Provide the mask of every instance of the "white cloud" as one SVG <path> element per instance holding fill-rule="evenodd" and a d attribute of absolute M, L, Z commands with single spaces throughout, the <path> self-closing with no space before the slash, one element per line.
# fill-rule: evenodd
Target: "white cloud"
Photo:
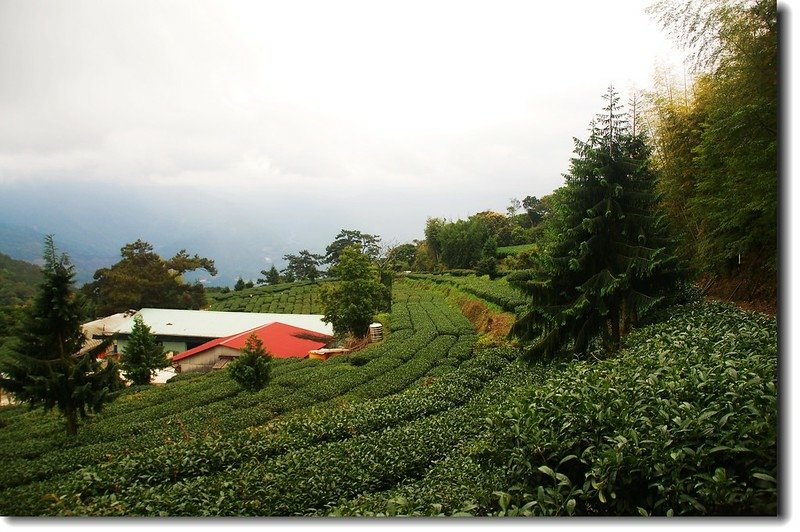
<path fill-rule="evenodd" d="M 244 216 L 239 204 L 257 198 L 288 217 L 312 203 L 317 211 L 330 204 L 338 213 L 334 223 L 318 212 L 293 219 L 295 223 L 318 223 L 333 236 L 330 224 L 349 223 L 371 233 L 373 223 L 404 234 L 421 232 L 426 216 L 463 216 L 489 208 L 503 210 L 510 197 L 547 194 L 560 184 L 573 150 L 572 136 L 583 137 L 609 82 L 622 89 L 647 86 L 655 63 L 670 55 L 663 36 L 641 11 L 647 3 L 633 0 L 552 2 L 510 1 L 336 1 L 118 2 L 74 1 L 3 2 L 0 17 L 0 189 L 15 182 L 112 182 L 145 188 L 160 199 L 189 189 L 228 199 L 229 205 L 203 205 L 208 216 Z M 298 244 L 313 231 L 285 230 L 287 241 Z"/>

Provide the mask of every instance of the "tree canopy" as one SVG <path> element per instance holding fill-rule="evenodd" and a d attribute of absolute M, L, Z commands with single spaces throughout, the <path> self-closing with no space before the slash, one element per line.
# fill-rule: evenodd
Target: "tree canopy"
<path fill-rule="evenodd" d="M 323 256 L 312 253 L 307 250 L 303 250 L 296 254 L 289 254 L 282 256 L 288 263 L 285 269 L 283 270 L 288 279 L 295 281 L 303 281 L 308 280 L 314 282 L 323 275 L 319 268 L 323 260 Z"/>
<path fill-rule="evenodd" d="M 374 261 L 379 257 L 381 251 L 380 246 L 380 236 L 368 234 L 357 230 L 352 230 L 342 229 L 336 236 L 334 241 L 326 247 L 324 262 L 332 265 L 337 263 L 342 252 L 346 247 L 354 245 L 358 246 L 362 252 Z"/>
<path fill-rule="evenodd" d="M 189 256 L 186 250 L 181 250 L 173 257 L 166 260 L 156 254 L 152 245 L 140 239 L 121 248 L 122 259 L 111 267 L 97 270 L 94 275 L 94 281 L 82 289 L 95 304 L 98 315 L 106 315 L 133 309 L 139 309 L 147 307 L 189 309 L 199 309 L 206 305 L 205 291 L 201 283 L 184 283 L 183 274 L 199 269 L 204 269 L 212 275 L 216 275 L 217 271 L 212 260 L 197 255 Z"/>
<path fill-rule="evenodd" d="M 324 311 L 324 322 L 332 324 L 336 334 L 341 335 L 350 334 L 360 338 L 366 336 L 374 316 L 384 306 L 388 290 L 381 282 L 377 273 L 372 267 L 369 257 L 356 246 L 350 246 L 343 249 L 340 255 L 338 264 L 330 270 L 337 280 L 322 287 L 320 296 Z"/>
<path fill-rule="evenodd" d="M 778 124 L 778 30 L 777 6 L 774 0 L 720 1 L 666 1 L 658 3 L 650 10 L 677 39 L 691 51 L 697 73 L 693 86 L 680 98 L 668 83 L 654 93 L 657 160 L 661 176 L 659 188 L 667 211 L 683 235 L 687 256 L 698 273 L 711 276 L 734 275 L 750 282 L 753 291 L 766 285 L 773 296 L 777 292 Z"/>
<path fill-rule="evenodd" d="M 281 283 L 282 281 L 280 274 L 275 265 L 272 265 L 269 270 L 261 270 L 261 275 L 265 277 L 261 278 L 258 278 L 256 282 L 259 284 L 275 285 Z"/>

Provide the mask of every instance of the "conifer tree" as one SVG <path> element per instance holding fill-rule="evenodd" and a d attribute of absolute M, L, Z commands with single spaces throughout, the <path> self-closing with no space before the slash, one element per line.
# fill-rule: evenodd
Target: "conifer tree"
<path fill-rule="evenodd" d="M 77 435 L 78 419 L 100 411 L 104 403 L 112 399 L 115 391 L 121 388 L 117 365 L 109 360 L 103 365 L 96 357 L 108 347 L 107 343 L 81 353 L 87 339 L 81 329 L 79 306 L 73 286 L 74 268 L 66 254 L 57 254 L 52 236 L 45 238 L 43 282 L 27 317 L 25 326 L 17 347 L 0 369 L 0 386 L 12 394 L 18 400 L 29 404 L 31 408 L 42 407 L 47 411 L 57 408 L 66 419 L 68 435 Z"/>
<path fill-rule="evenodd" d="M 632 134 L 616 93 L 611 86 L 604 97 L 607 105 L 591 126 L 589 139 L 585 142 L 575 140 L 577 156 L 571 160 L 571 172 L 565 176 L 566 183 L 555 196 L 556 205 L 543 265 L 534 278 L 517 284 L 532 297 L 528 311 L 516 324 L 514 332 L 525 339 L 536 339 L 527 358 L 553 356 L 571 343 L 575 354 L 585 354 L 595 340 L 602 339 L 604 348 L 612 352 L 619 347 L 621 338 L 640 317 L 660 301 L 679 277 L 679 269 L 664 225 L 656 207 L 657 197 L 654 191 L 654 175 L 649 165 L 649 149 L 642 134 Z"/>
<path fill-rule="evenodd" d="M 269 270 L 261 270 L 260 274 L 265 277 L 257 279 L 257 284 L 262 284 L 275 285 L 281 283 L 281 278 L 279 272 L 273 264 Z"/>
<path fill-rule="evenodd" d="M 164 354 L 163 348 L 152 334 L 150 327 L 146 325 L 140 315 L 135 315 L 133 328 L 121 355 L 120 364 L 123 371 L 123 375 L 137 385 L 149 384 L 155 372 L 170 365 L 169 361 Z"/>
<path fill-rule="evenodd" d="M 272 358 L 270 354 L 265 348 L 260 338 L 254 332 L 247 339 L 239 357 L 230 364 L 228 370 L 232 378 L 243 388 L 250 391 L 256 391 L 264 387 L 270 379 L 271 365 Z"/>

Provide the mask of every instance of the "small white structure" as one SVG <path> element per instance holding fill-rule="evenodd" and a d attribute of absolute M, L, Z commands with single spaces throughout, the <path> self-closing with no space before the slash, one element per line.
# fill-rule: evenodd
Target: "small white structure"
<path fill-rule="evenodd" d="M 370 342 L 374 343 L 383 340 L 383 327 L 381 323 L 376 322 L 369 325 L 369 332 Z"/>

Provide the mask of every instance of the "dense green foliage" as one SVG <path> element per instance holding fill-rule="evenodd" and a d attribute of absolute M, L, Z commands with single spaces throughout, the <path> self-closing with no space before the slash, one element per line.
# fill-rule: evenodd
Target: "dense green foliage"
<path fill-rule="evenodd" d="M 257 279 L 257 284 L 262 284 L 275 285 L 280 284 L 282 280 L 280 275 L 275 265 L 273 264 L 269 270 L 263 270 L 259 273 L 265 277 Z"/>
<path fill-rule="evenodd" d="M 266 350 L 260 338 L 254 333 L 247 338 L 244 348 L 241 351 L 239 357 L 228 365 L 228 371 L 233 379 L 243 388 L 250 391 L 257 391 L 263 388 L 268 382 L 270 378 L 271 365 L 272 357 Z"/>
<path fill-rule="evenodd" d="M 25 307 L 13 306 L 8 306 L 4 307 L 0 307 L 0 362 L 11 354 L 17 341 L 17 337 L 20 328 L 24 326 L 25 316 L 26 311 Z"/>
<path fill-rule="evenodd" d="M 156 371 L 168 367 L 171 363 L 166 357 L 162 346 L 151 332 L 150 327 L 145 324 L 141 316 L 137 314 L 134 318 L 134 324 L 130 334 L 120 355 L 120 368 L 126 378 L 136 385 L 148 385 Z"/>
<path fill-rule="evenodd" d="M 6 255 L 0 253 L 0 361 L 10 354 L 18 332 L 24 321 L 25 307 L 31 303 L 43 278 L 40 268 L 30 263 L 13 259 Z"/>
<path fill-rule="evenodd" d="M 0 252 L 0 307 L 23 304 L 32 299 L 36 292 L 36 288 L 42 280 L 41 270 L 38 266 L 24 261 L 16 260 Z"/>
<path fill-rule="evenodd" d="M 307 250 L 303 250 L 296 254 L 288 254 L 283 256 L 283 259 L 287 261 L 287 266 L 283 271 L 286 281 L 309 281 L 314 282 L 324 274 L 319 268 L 322 263 L 324 256 L 312 253 Z"/>
<path fill-rule="evenodd" d="M 152 244 L 138 240 L 121 248 L 122 259 L 111 267 L 97 270 L 94 275 L 94 281 L 84 286 L 81 291 L 94 303 L 97 316 L 104 316 L 133 309 L 137 310 L 146 307 L 163 308 L 196 309 L 203 308 L 206 303 L 204 288 L 200 283 L 184 283 L 182 275 L 201 268 L 216 276 L 217 271 L 212 260 L 195 255 L 190 257 L 185 250 L 180 250 L 172 259 L 165 260 L 155 253 Z"/>
<path fill-rule="evenodd" d="M 80 311 L 73 287 L 74 268 L 65 254 L 58 255 L 52 237 L 48 236 L 45 241 L 43 274 L 44 280 L 28 313 L 17 345 L 9 357 L 4 359 L 0 368 L 0 387 L 13 394 L 16 400 L 27 404 L 32 408 L 40 407 L 47 411 L 57 409 L 66 421 L 66 430 L 69 435 L 78 434 L 78 417 L 85 418 L 91 413 L 98 412 L 120 386 L 116 365 L 110 360 L 102 367 L 96 356 L 108 346 L 102 344 L 96 348 L 82 352 L 86 339 L 80 327 Z"/>
<path fill-rule="evenodd" d="M 671 310 L 664 320 L 631 333 L 619 356 L 599 363 L 581 362 L 562 365 L 540 386 L 526 388 L 515 400 L 498 408 L 486 448 L 495 463 L 508 464 L 511 483 L 504 496 L 509 513 L 597 515 L 775 515 L 777 511 L 777 330 L 775 321 L 762 315 L 744 313 L 730 306 L 701 304 Z"/>
<path fill-rule="evenodd" d="M 509 246 L 497 247 L 497 254 L 498 258 L 504 258 L 510 256 L 515 256 L 525 252 L 536 250 L 537 248 L 536 244 L 520 244 L 522 245 Z"/>
<path fill-rule="evenodd" d="M 324 262 L 328 264 L 334 265 L 338 264 L 341 255 L 346 247 L 355 246 L 372 261 L 377 260 L 380 254 L 380 236 L 368 234 L 357 230 L 350 230 L 342 229 L 336 236 L 333 242 L 326 247 Z"/>
<path fill-rule="evenodd" d="M 528 244 L 538 239 L 542 222 L 549 213 L 549 201 L 539 200 L 530 196 L 525 199 L 528 206 L 524 214 L 515 214 L 515 208 L 510 206 L 508 216 L 492 211 L 479 212 L 463 220 L 449 221 L 439 218 L 429 218 L 426 223 L 425 232 L 425 240 L 418 244 L 412 268 L 415 272 L 434 272 L 450 269 L 471 269 L 479 266 L 483 270 L 492 270 L 492 259 L 497 258 L 497 248 Z"/>
<path fill-rule="evenodd" d="M 558 193 L 545 259 L 531 278 L 522 282 L 516 276 L 517 286 L 531 296 L 531 305 L 515 326 L 514 332 L 523 338 L 536 341 L 527 353 L 528 358 L 555 356 L 569 346 L 574 354 L 584 355 L 595 341 L 600 340 L 607 351 L 617 350 L 622 336 L 649 310 L 674 288 L 679 275 L 678 267 L 667 232 L 657 208 L 654 186 L 655 175 L 649 166 L 649 149 L 642 133 L 636 133 L 620 105 L 615 91 L 609 87 L 604 111 L 593 123 L 587 142 L 576 140 L 576 157 L 572 159 L 565 186 Z"/>
<path fill-rule="evenodd" d="M 376 313 L 381 310 L 388 291 L 371 268 L 370 258 L 354 244 L 343 249 L 338 255 L 336 264 L 332 267 L 330 273 L 337 279 L 321 288 L 320 296 L 323 306 L 324 321 L 333 325 L 334 333 L 340 336 L 352 335 L 358 338 L 365 337 Z"/>
<path fill-rule="evenodd" d="M 659 88 L 654 96 L 656 144 L 661 175 L 660 186 L 668 212 L 683 236 L 685 256 L 699 273 L 709 276 L 731 275 L 745 282 L 747 289 L 739 293 L 744 298 L 762 293 L 764 297 L 775 298 L 777 292 L 778 164 L 778 30 L 777 5 L 774 0 L 708 2 L 659 2 L 652 10 L 678 40 L 695 53 L 697 75 L 691 92 L 681 92 L 687 98 L 677 98 L 671 85 Z"/>

